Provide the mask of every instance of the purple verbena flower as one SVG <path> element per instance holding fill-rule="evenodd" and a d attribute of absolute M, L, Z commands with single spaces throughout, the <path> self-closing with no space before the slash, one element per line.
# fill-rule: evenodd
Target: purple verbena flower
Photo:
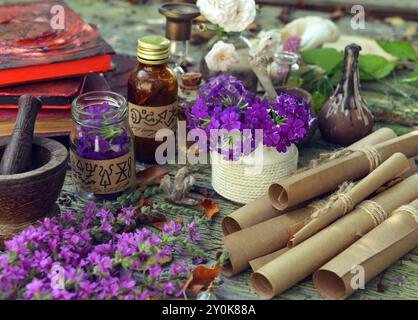
<path fill-rule="evenodd" d="M 306 136 L 309 129 L 315 120 L 310 111 L 307 101 L 297 96 L 284 93 L 278 96 L 275 102 L 271 103 L 264 99 L 258 98 L 246 90 L 241 81 L 231 76 L 222 75 L 212 78 L 202 87 L 199 93 L 199 98 L 194 105 L 185 109 L 187 121 L 189 129 L 198 128 L 203 129 L 209 137 L 210 145 L 210 150 L 221 153 L 229 160 L 237 160 L 240 156 L 251 154 L 258 146 L 256 130 L 262 130 L 263 135 L 262 140 L 263 145 L 273 148 L 280 152 L 286 152 L 291 145 L 301 140 Z M 223 129 L 229 136 L 220 135 L 221 139 L 230 139 L 223 141 L 218 141 L 219 135 L 211 136 L 213 129 Z M 240 130 L 242 137 L 232 134 L 231 130 Z M 292 38 L 288 40 L 296 44 L 298 40 Z M 228 152 L 222 151 L 226 146 L 229 148 Z"/>

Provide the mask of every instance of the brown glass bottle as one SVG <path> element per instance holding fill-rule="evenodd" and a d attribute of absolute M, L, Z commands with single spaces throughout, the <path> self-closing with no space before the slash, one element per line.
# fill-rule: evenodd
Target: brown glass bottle
<path fill-rule="evenodd" d="M 128 94 L 129 122 L 132 130 L 135 136 L 135 152 L 137 160 L 143 162 L 155 162 L 155 150 L 163 141 L 155 141 L 155 135 L 158 130 L 163 128 L 167 128 L 175 131 L 177 123 L 178 93 L 177 78 L 167 64 L 169 41 L 165 38 L 157 36 L 148 36 L 141 38 L 138 42 L 138 66 L 131 74 L 128 80 Z"/>

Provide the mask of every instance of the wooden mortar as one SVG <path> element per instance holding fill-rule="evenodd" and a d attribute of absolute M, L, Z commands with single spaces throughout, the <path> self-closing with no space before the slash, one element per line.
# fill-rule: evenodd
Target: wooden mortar
<path fill-rule="evenodd" d="M 67 148 L 58 142 L 47 138 L 32 137 L 36 115 L 42 104 L 39 99 L 25 94 L 19 100 L 19 111 L 13 135 L 9 137 L 0 138 L 0 241 L 10 238 L 38 219 L 44 217 L 56 208 L 55 202 L 58 197 L 64 181 L 67 167 L 68 155 Z"/>
<path fill-rule="evenodd" d="M 46 138 L 34 137 L 32 149 L 32 166 L 31 170 L 23 173 L 8 175 L 0 175 L 0 240 L 9 238 L 14 234 L 20 231 L 30 224 L 50 213 L 54 208 L 54 206 L 63 185 L 67 167 L 68 153 L 66 148 L 58 142 Z M 0 158 L 1 158 L 8 142 L 10 137 L 0 138 Z"/>

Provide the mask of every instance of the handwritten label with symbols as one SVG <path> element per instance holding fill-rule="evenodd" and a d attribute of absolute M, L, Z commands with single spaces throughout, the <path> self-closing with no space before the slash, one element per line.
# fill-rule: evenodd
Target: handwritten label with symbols
<path fill-rule="evenodd" d="M 122 192 L 131 187 L 134 183 L 136 178 L 135 159 L 132 151 L 120 157 L 107 160 L 91 160 L 79 157 L 72 150 L 70 154 L 73 180 L 76 185 L 85 192 L 91 192 L 95 194 L 109 194 Z"/>
<path fill-rule="evenodd" d="M 174 131 L 176 127 L 177 119 L 177 107 L 178 103 L 176 102 L 169 105 L 158 107 L 154 107 L 140 106 L 130 103 L 128 104 L 129 108 L 129 124 L 135 136 L 140 137 L 153 139 L 158 131 L 159 130 L 165 128 L 170 129 Z"/>

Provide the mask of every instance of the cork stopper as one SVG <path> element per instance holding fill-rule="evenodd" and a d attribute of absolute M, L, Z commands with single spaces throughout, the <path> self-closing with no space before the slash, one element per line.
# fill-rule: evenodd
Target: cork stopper
<path fill-rule="evenodd" d="M 184 87 L 189 88 L 193 88 L 197 87 L 201 84 L 202 80 L 202 74 L 199 72 L 190 72 L 186 73 L 181 76 L 182 84 Z"/>

